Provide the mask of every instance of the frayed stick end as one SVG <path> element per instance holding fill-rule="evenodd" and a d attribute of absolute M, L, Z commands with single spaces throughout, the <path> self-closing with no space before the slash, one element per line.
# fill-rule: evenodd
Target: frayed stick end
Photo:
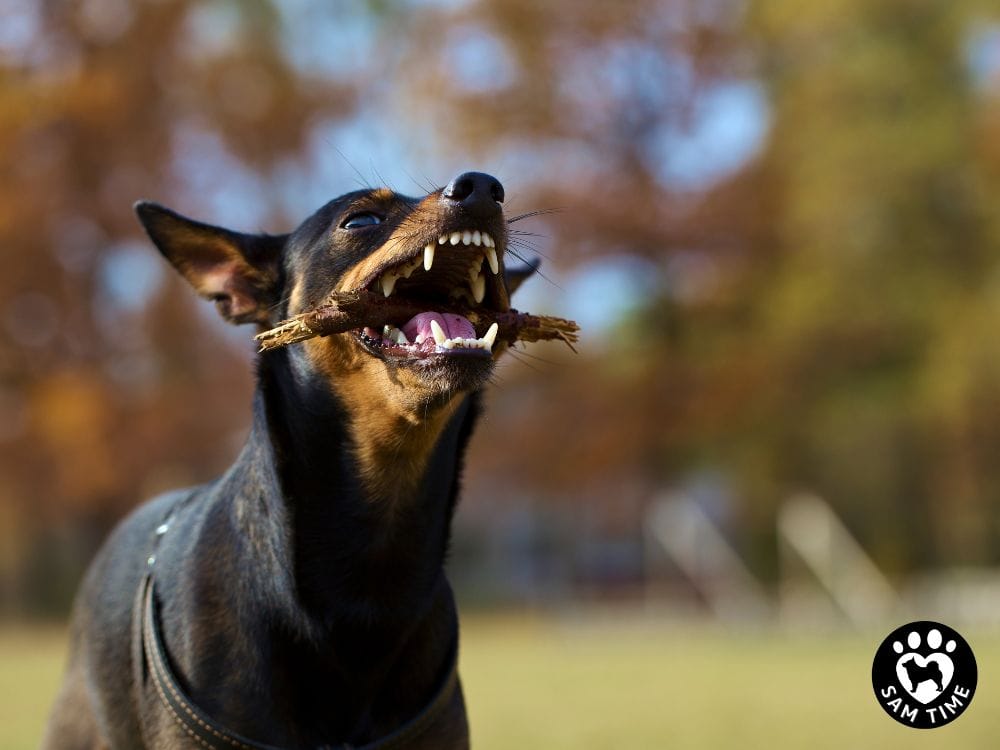
<path fill-rule="evenodd" d="M 255 339 L 260 345 L 258 352 L 262 352 L 313 338 L 317 335 L 305 322 L 302 315 L 288 320 L 276 327 L 255 335 Z"/>

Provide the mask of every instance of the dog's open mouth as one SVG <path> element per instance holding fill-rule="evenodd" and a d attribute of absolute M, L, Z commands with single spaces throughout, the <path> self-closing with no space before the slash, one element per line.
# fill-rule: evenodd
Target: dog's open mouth
<path fill-rule="evenodd" d="M 349 333 L 371 354 L 385 359 L 420 360 L 435 356 L 489 358 L 500 342 L 560 340 L 572 348 L 579 336 L 576 322 L 552 316 L 522 313 L 510 308 L 502 246 L 495 235 L 472 229 L 447 230 L 417 243 L 415 251 L 378 266 L 355 284 L 330 293 L 321 305 L 296 315 L 256 335 L 262 352 L 318 337 Z M 534 271 L 538 264 L 529 264 L 516 272 L 523 276 Z"/>
<path fill-rule="evenodd" d="M 379 324 L 351 330 L 366 349 L 379 356 L 395 358 L 424 358 L 434 355 L 469 355 L 490 357 L 500 329 L 490 313 L 502 313 L 509 308 L 500 265 L 502 253 L 492 235 L 479 229 L 463 229 L 442 233 L 408 259 L 380 270 L 363 288 L 383 301 Z"/>

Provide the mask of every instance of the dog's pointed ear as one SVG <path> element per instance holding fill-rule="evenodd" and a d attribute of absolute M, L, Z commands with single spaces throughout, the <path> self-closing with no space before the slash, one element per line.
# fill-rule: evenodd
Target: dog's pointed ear
<path fill-rule="evenodd" d="M 505 281 L 509 296 L 512 296 L 525 280 L 537 272 L 541 264 L 540 259 L 534 258 L 522 265 L 505 268 Z"/>
<path fill-rule="evenodd" d="M 268 324 L 268 310 L 279 301 L 282 253 L 288 235 L 249 235 L 194 221 L 153 202 L 141 201 L 133 206 L 140 221 L 157 248 L 202 297 L 214 301 L 222 317 L 235 324 L 252 322 Z"/>

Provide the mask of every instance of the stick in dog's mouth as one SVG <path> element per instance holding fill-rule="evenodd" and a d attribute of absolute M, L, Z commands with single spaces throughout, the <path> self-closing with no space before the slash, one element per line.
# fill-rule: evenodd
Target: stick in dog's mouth
<path fill-rule="evenodd" d="M 419 318 L 426 310 L 426 305 L 403 297 L 387 298 L 368 290 L 349 292 L 332 292 L 323 306 L 291 318 L 255 337 L 262 352 L 317 337 L 349 332 L 380 329 L 383 341 L 397 334 L 392 329 L 403 333 L 394 322 Z M 551 316 L 526 314 L 512 309 L 502 312 L 451 305 L 443 313 L 463 317 L 471 323 L 479 337 L 478 341 L 487 340 L 491 349 L 496 339 L 512 343 L 518 340 L 530 342 L 546 340 L 561 340 L 575 351 L 573 345 L 578 339 L 579 326 L 573 321 Z M 434 353 L 436 348 L 449 343 L 451 339 L 440 341 L 442 328 L 438 322 L 434 334 L 434 344 L 428 353 Z M 429 326 L 434 330 L 436 321 L 432 319 Z"/>
<path fill-rule="evenodd" d="M 398 261 L 370 264 L 359 277 L 347 281 L 358 286 L 331 292 L 321 305 L 256 336 L 262 351 L 321 336 L 351 332 L 367 350 L 377 355 L 400 359 L 421 359 L 437 354 L 459 354 L 489 358 L 498 339 L 511 344 L 517 341 L 561 340 L 572 349 L 579 332 L 575 322 L 559 318 L 522 313 L 509 308 L 509 293 L 500 264 L 501 245 L 486 231 L 468 229 L 442 232 Z M 529 264 L 528 273 L 538 266 Z"/>

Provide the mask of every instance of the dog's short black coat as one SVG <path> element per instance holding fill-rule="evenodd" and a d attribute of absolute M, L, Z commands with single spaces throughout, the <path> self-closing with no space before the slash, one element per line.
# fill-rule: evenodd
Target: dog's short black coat
<path fill-rule="evenodd" d="M 360 746 L 377 741 L 419 715 L 448 674 L 457 637 L 457 610 L 443 568 L 464 450 L 479 410 L 478 395 L 502 349 L 451 352 L 395 346 L 368 330 L 320 338 L 260 355 L 251 433 L 235 464 L 214 483 L 161 496 L 140 507 L 115 530 L 86 575 L 74 609 L 67 676 L 53 710 L 44 744 L 46 749 L 206 748 L 158 698 L 138 636 L 137 594 L 148 570 L 152 572 L 158 623 L 171 669 L 191 702 L 219 725 L 258 743 L 287 748 Z M 414 273 L 393 292 L 425 299 L 431 311 L 486 255 L 487 232 L 499 255 L 500 273 L 481 265 L 488 284 L 482 307 L 508 310 L 510 292 L 527 273 L 508 272 L 502 265 L 507 236 L 499 181 L 480 173 L 466 173 L 424 198 L 406 198 L 386 189 L 358 191 L 330 201 L 289 235 L 246 235 L 192 221 L 152 203 L 137 203 L 137 213 L 154 243 L 183 276 L 229 320 L 266 326 L 319 305 L 330 291 L 377 287 L 386 269 L 415 266 L 428 244 L 438 248 L 433 270 Z M 441 749 L 468 747 L 468 732 L 461 688 L 457 686 L 423 731 L 398 746 Z M 452 233 L 468 230 L 484 243 L 451 242 Z"/>

